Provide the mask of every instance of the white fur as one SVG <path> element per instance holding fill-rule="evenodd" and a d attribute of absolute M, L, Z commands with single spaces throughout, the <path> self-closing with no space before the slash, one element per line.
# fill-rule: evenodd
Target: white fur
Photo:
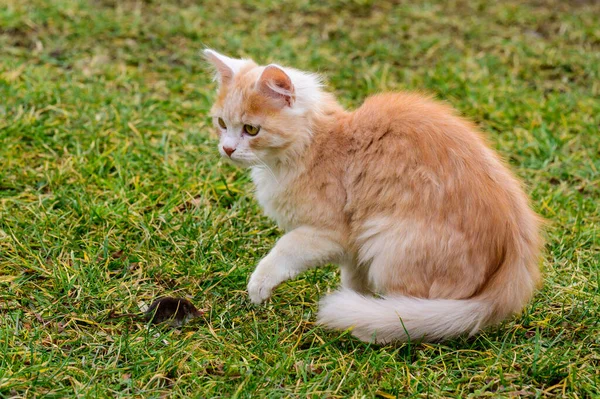
<path fill-rule="evenodd" d="M 491 307 L 486 303 L 473 300 L 450 300 L 440 299 L 434 300 L 403 297 L 388 297 L 384 298 L 366 297 L 346 288 L 325 297 L 321 302 L 318 317 L 318 323 L 329 328 L 342 330 L 351 329 L 353 335 L 366 342 L 387 343 L 393 341 L 436 341 L 457 336 L 468 330 L 472 336 L 478 331 L 483 321 L 488 317 Z"/>
<path fill-rule="evenodd" d="M 296 101 L 291 105 L 293 106 L 284 111 L 294 115 L 301 115 L 313 110 L 319 105 L 322 95 L 322 85 L 321 78 L 317 75 L 304 72 L 292 68 L 284 67 L 280 67 L 290 78 L 294 87 Z"/>
<path fill-rule="evenodd" d="M 284 188 L 288 179 L 280 173 L 275 174 L 276 172 L 266 167 L 254 167 L 251 172 L 251 176 L 256 188 L 256 196 L 259 203 L 263 209 L 265 215 L 275 220 L 280 227 L 286 231 L 290 230 L 289 223 L 285 223 L 287 218 L 280 218 L 277 203 L 277 199 L 280 193 Z"/>
<path fill-rule="evenodd" d="M 285 195 L 285 188 L 298 174 L 302 172 L 302 168 L 293 170 L 283 167 L 261 165 L 252 167 L 251 176 L 256 188 L 256 197 L 266 216 L 274 220 L 281 229 L 285 231 L 290 231 L 297 226 L 295 209 L 288 207 Z"/>

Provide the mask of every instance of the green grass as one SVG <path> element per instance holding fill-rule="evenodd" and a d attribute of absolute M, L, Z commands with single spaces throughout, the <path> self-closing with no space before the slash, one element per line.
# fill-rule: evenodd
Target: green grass
<path fill-rule="evenodd" d="M 536 397 L 600 397 L 600 209 L 600 4 L 593 1 L 519 1 L 383 2 L 366 0 L 306 1 L 236 1 L 3 0 L 0 11 L 0 397 L 250 397 Z M 314 325 L 317 299 L 340 283 L 335 267 L 312 271 L 281 286 L 267 306 L 250 306 L 245 291 L 248 274 L 281 234 L 258 208 L 247 173 L 220 162 L 207 115 L 215 89 L 199 53 L 205 45 L 234 56 L 250 56 L 263 63 L 272 61 L 322 73 L 347 107 L 357 106 L 367 95 L 384 90 L 426 90 L 454 106 L 488 132 L 493 144 L 526 183 L 535 209 L 550 221 L 544 262 L 545 285 L 522 315 L 471 339 L 462 338 L 438 345 L 368 346 L 343 333 L 326 331 Z M 148 327 L 140 322 L 107 318 L 111 309 L 133 313 L 159 295 L 186 295 L 207 313 L 182 329 Z"/>

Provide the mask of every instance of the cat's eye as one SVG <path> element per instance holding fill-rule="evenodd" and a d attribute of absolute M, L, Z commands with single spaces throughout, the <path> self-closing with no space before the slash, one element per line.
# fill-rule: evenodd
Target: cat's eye
<path fill-rule="evenodd" d="M 226 129 L 227 127 L 226 123 L 224 121 L 222 118 L 218 118 L 218 122 L 219 126 L 223 129 Z"/>
<path fill-rule="evenodd" d="M 245 133 L 246 132 L 249 135 L 254 136 L 258 134 L 260 130 L 260 127 L 250 125 L 246 124 L 243 128 Z"/>

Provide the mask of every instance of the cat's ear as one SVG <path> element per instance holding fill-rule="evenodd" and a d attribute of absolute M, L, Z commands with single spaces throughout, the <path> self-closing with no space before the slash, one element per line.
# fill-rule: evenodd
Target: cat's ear
<path fill-rule="evenodd" d="M 205 49 L 203 52 L 205 59 L 215 68 L 217 79 L 221 85 L 226 85 L 230 83 L 234 76 L 244 64 L 248 62 L 247 60 L 235 59 L 228 57 L 210 49 Z"/>
<path fill-rule="evenodd" d="M 272 64 L 270 65 L 266 66 L 257 83 L 258 89 L 262 94 L 268 97 L 283 108 L 285 106 L 289 106 L 291 107 L 295 99 L 295 92 L 293 83 L 287 73 L 279 66 Z"/>

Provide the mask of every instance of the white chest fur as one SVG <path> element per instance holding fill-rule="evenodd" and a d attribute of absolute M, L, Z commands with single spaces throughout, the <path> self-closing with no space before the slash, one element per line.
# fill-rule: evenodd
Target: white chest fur
<path fill-rule="evenodd" d="M 290 231 L 297 226 L 297 217 L 293 199 L 287 189 L 293 178 L 289 173 L 276 173 L 264 167 L 253 167 L 251 174 L 252 178 L 256 187 L 256 195 L 259 203 L 267 216 L 273 219 L 277 223 L 279 227 L 286 231 Z"/>

